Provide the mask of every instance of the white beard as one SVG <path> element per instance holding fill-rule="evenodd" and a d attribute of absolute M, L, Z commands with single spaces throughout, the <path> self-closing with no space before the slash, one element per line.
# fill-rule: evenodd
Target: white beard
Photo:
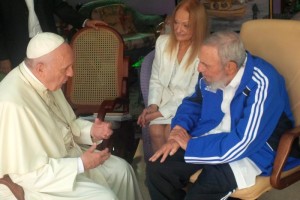
<path fill-rule="evenodd" d="M 224 81 L 213 82 L 211 83 L 207 82 L 204 78 L 204 82 L 205 81 L 207 85 L 205 89 L 212 92 L 216 92 L 218 89 L 222 89 L 226 87 L 226 83 L 225 85 Z"/>

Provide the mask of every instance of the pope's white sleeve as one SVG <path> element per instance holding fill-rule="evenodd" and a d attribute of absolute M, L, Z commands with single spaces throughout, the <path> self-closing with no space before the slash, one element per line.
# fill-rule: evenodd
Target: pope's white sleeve
<path fill-rule="evenodd" d="M 77 157 L 73 158 L 66 158 L 56 159 L 50 158 L 48 163 L 40 168 L 36 170 L 22 175 L 16 174 L 9 174 L 9 175 L 13 181 L 18 184 L 24 188 L 27 188 L 34 191 L 41 192 L 67 192 L 72 191 L 76 177 L 78 173 L 78 158 Z"/>
<path fill-rule="evenodd" d="M 93 124 L 92 122 L 78 118 L 77 120 L 76 118 L 76 123 L 80 128 L 80 137 L 74 137 L 74 140 L 79 144 L 85 144 L 92 145 L 93 142 L 91 138 L 91 133 L 90 135 L 91 128 Z"/>

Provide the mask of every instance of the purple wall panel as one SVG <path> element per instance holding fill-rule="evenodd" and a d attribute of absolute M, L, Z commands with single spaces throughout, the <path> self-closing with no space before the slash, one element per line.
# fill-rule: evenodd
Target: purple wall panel
<path fill-rule="evenodd" d="M 126 4 L 140 12 L 146 14 L 161 14 L 159 15 L 167 14 L 171 14 L 175 6 L 175 0 L 123 0 Z"/>

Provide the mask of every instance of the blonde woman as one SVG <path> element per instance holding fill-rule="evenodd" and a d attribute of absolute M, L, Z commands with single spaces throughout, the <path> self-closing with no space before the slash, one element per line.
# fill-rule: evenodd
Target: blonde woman
<path fill-rule="evenodd" d="M 155 51 L 155 57 L 153 62 L 149 88 L 148 107 L 144 109 L 138 119 L 138 125 L 143 126 L 149 124 L 151 142 L 153 151 L 157 150 L 167 141 L 169 134 L 171 121 L 175 114 L 178 107 L 181 103 L 183 98 L 193 93 L 199 74 L 197 70 L 198 60 L 197 55 L 199 51 L 199 46 L 207 35 L 208 31 L 208 18 L 203 4 L 202 4 L 196 0 L 183 0 L 176 7 L 171 18 L 171 30 L 170 34 L 162 35 L 157 39 Z"/>

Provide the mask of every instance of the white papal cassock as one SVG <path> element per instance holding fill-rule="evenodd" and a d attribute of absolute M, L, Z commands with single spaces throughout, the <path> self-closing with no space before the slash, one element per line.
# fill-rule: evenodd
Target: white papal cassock
<path fill-rule="evenodd" d="M 76 119 L 74 112 L 66 100 L 61 90 L 53 92 L 48 91 L 31 73 L 22 62 L 19 67 L 10 72 L 0 84 L 0 177 L 6 174 L 10 175 L 13 181 L 17 183 L 23 187 L 25 192 L 25 199 L 36 200 L 50 199 L 61 200 L 71 199 L 82 200 L 107 200 L 111 199 L 130 200 L 141 200 L 142 198 L 134 173 L 131 167 L 127 162 L 120 158 L 112 156 L 102 165 L 92 170 L 89 170 L 84 173 L 78 174 L 78 158 L 82 155 L 83 148 L 77 144 L 92 144 L 90 133 L 92 123 L 81 119 Z M 9 198 L 13 198 L 5 186 L 0 184 L 0 199 Z M 53 95 L 56 109 L 52 108 L 52 104 L 48 95 Z"/>

